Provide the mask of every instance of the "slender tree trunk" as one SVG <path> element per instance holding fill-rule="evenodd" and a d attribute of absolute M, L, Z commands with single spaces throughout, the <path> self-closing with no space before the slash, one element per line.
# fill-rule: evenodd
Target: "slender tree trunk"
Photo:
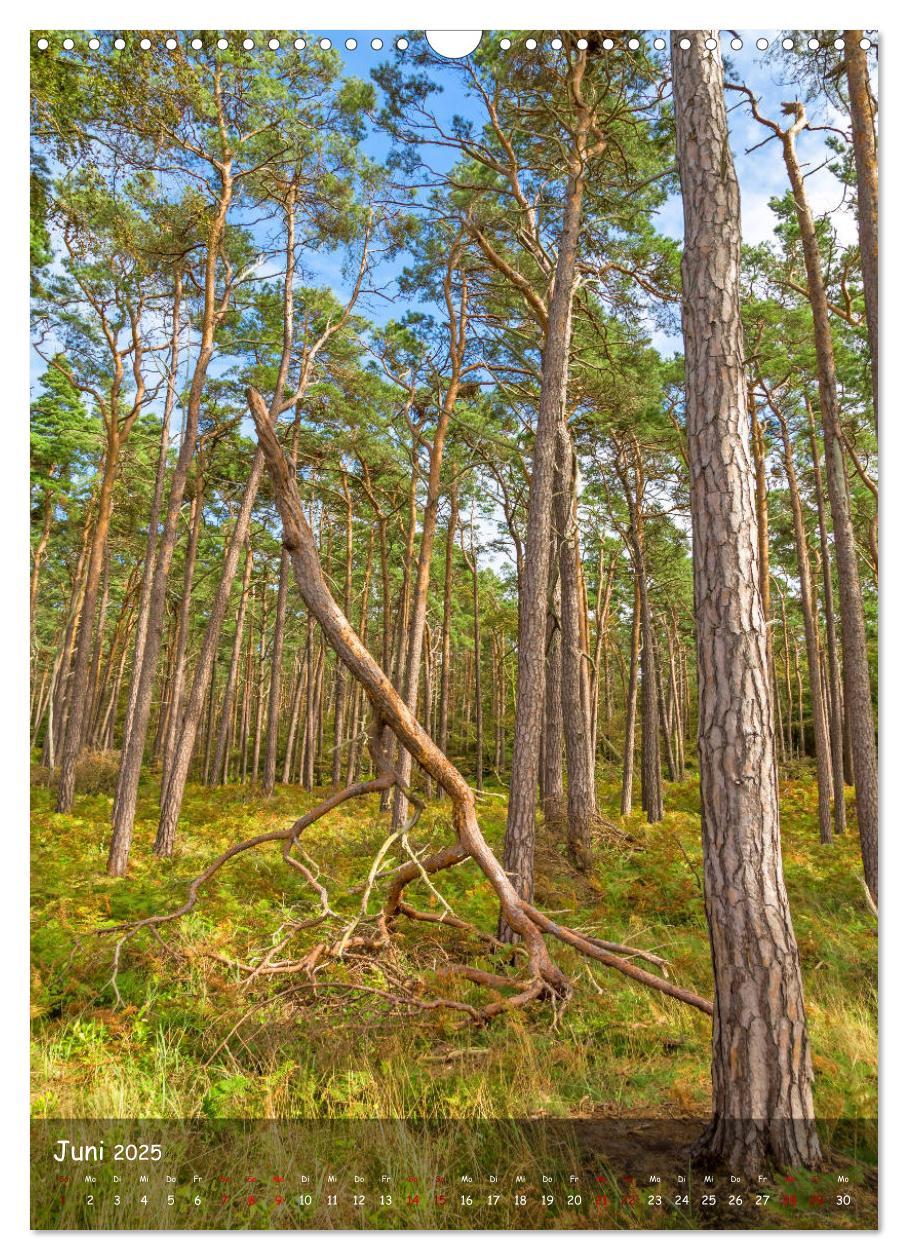
<path fill-rule="evenodd" d="M 158 454 L 145 550 L 136 629 L 134 661 L 125 717 L 123 740 L 124 752 L 130 740 L 130 732 L 134 718 L 144 655 L 157 555 L 160 518 L 170 440 L 171 419 L 176 400 L 179 363 L 180 320 L 183 296 L 183 276 L 177 271 L 174 282 L 174 298 L 171 317 L 170 356 Z"/>
<path fill-rule="evenodd" d="M 559 425 L 554 501 L 554 524 L 557 542 L 561 592 L 562 708 L 567 774 L 567 843 L 570 860 L 581 870 L 588 870 L 592 862 L 592 831 L 597 812 L 592 767 L 592 750 L 590 744 L 589 708 L 584 693 L 584 661 L 581 631 L 581 604 L 575 546 L 576 519 L 574 507 L 575 475 L 573 444 L 565 424 Z"/>
<path fill-rule="evenodd" d="M 826 521 L 824 488 L 812 412 L 808 401 L 808 422 L 818 519 L 823 585 L 824 619 L 826 632 L 827 669 L 829 700 L 829 717 L 831 757 L 834 799 L 834 831 L 839 835 L 846 829 L 846 818 L 841 678 L 839 669 L 833 586 Z"/>
<path fill-rule="evenodd" d="M 412 609 L 409 618 L 409 636 L 405 669 L 401 673 L 403 698 L 411 711 L 415 712 L 425 627 L 431 564 L 441 490 L 442 462 L 448 427 L 460 394 L 462 366 L 466 343 L 467 321 L 467 285 L 465 272 L 461 277 L 459 310 L 455 309 L 452 288 L 453 275 L 458 256 L 456 251 L 449 262 L 444 281 L 444 292 L 449 321 L 449 357 L 450 375 L 430 450 L 425 506 Z M 392 830 L 399 830 L 406 820 L 408 809 L 406 797 L 399 789 L 395 794 L 392 815 Z M 402 783 L 408 784 L 412 757 L 408 749 L 401 747 L 398 760 L 398 774 Z M 477 755 L 477 769 L 481 778 L 481 748 Z"/>
<path fill-rule="evenodd" d="M 174 751 L 172 766 L 161 806 L 161 812 L 155 845 L 157 856 L 170 856 L 173 852 L 176 830 L 200 720 L 241 549 L 245 546 L 251 514 L 257 494 L 264 462 L 260 450 L 253 461 L 233 531 L 225 554 L 223 570 L 212 605 L 183 719 Z"/>
<path fill-rule="evenodd" d="M 88 693 L 85 708 L 81 741 L 83 746 L 90 746 L 92 723 L 98 700 L 98 694 L 109 598 L 109 581 L 110 561 L 109 548 L 106 548 L 103 561 L 100 594 L 100 601 L 94 637 L 94 645 L 88 681 Z"/>
<path fill-rule="evenodd" d="M 783 455 L 792 506 L 792 521 L 799 577 L 813 716 L 815 753 L 817 770 L 818 806 L 820 841 L 825 844 L 832 842 L 832 768 L 819 643 L 816 634 L 816 615 L 815 596 L 797 475 L 787 421 L 781 411 L 771 404 L 779 423 L 783 446 Z"/>
<path fill-rule="evenodd" d="M 866 51 L 859 45 L 864 32 L 845 30 L 844 35 L 844 57 L 848 86 L 849 105 L 857 180 L 858 234 L 863 284 L 865 312 L 870 349 L 874 414 L 878 421 L 879 404 L 878 385 L 878 181 L 877 142 L 874 122 L 875 106 L 871 90 Z"/>
<path fill-rule="evenodd" d="M 274 619 L 274 629 L 272 641 L 268 711 L 262 787 L 265 797 L 271 796 L 275 788 L 279 737 L 284 638 L 285 631 L 287 592 L 289 577 L 289 561 L 286 553 L 282 550 L 279 565 L 278 586 Z"/>
<path fill-rule="evenodd" d="M 672 71 L 685 234 L 682 264 L 682 323 L 684 340 L 698 661 L 704 886 L 715 982 L 713 1029 L 713 1119 L 700 1144 L 700 1156 L 719 1159 L 746 1176 L 763 1171 L 768 1158 L 787 1166 L 815 1166 L 821 1161 L 811 1091 L 812 1072 L 799 961 L 782 870 L 772 705 L 765 617 L 760 599 L 759 538 L 749 446 L 743 335 L 739 308 L 740 198 L 728 136 L 718 31 L 672 32 Z M 713 51 L 704 47 L 707 36 L 716 41 Z"/>
<path fill-rule="evenodd" d="M 787 749 L 789 757 L 794 758 L 794 694 L 792 686 L 791 655 L 786 600 L 783 591 L 779 598 L 779 607 L 781 616 L 784 663 L 784 673 L 787 703 L 786 710 Z"/>
<path fill-rule="evenodd" d="M 653 644 L 654 674 L 658 706 L 659 724 L 662 734 L 666 757 L 669 778 L 673 783 L 679 778 L 676 762 L 672 730 L 661 661 L 661 655 L 659 650 L 655 628 L 653 628 Z"/>
<path fill-rule="evenodd" d="M 361 686 L 354 686 L 353 702 L 351 720 L 351 743 L 347 766 L 346 786 L 351 786 L 358 779 L 362 752 L 363 741 L 360 734 L 363 694 Z M 359 636 L 362 642 L 366 643 L 371 589 L 374 540 L 374 535 L 370 530 L 366 555 L 359 625 Z"/>
<path fill-rule="evenodd" d="M 874 902 L 878 902 L 878 792 L 875 724 L 871 692 L 862 591 L 852 524 L 849 491 L 839 433 L 839 413 L 835 361 L 821 255 L 795 144 L 797 134 L 807 122 L 802 107 L 798 104 L 795 122 L 783 135 L 783 151 L 797 211 L 813 319 L 828 490 L 833 523 L 842 625 L 845 696 L 847 705 L 864 878 Z"/>
<path fill-rule="evenodd" d="M 255 687 L 255 718 L 251 773 L 251 782 L 256 783 L 259 777 L 263 723 L 267 702 L 265 691 L 265 670 L 267 610 L 267 583 L 263 583 L 262 587 L 257 660 L 257 671 Z"/>
<path fill-rule="evenodd" d="M 203 393 L 214 348 L 215 334 L 220 317 L 216 286 L 220 247 L 233 194 L 231 162 L 228 158 L 218 167 L 221 185 L 207 240 L 199 347 L 188 396 L 184 428 L 171 483 L 166 516 L 152 584 L 141 664 L 137 660 L 138 680 L 136 684 L 132 716 L 122 754 L 113 813 L 113 825 L 107 868 L 110 875 L 125 875 L 131 847 L 139 780 L 151 710 L 154 683 L 163 634 L 167 585 L 176 544 L 185 489 L 198 435 Z"/>
<path fill-rule="evenodd" d="M 474 688 L 476 712 L 475 717 L 475 765 L 476 787 L 481 792 L 483 780 L 483 756 L 484 752 L 482 671 L 481 664 L 481 626 L 478 581 L 478 558 L 475 548 L 475 541 L 471 537 L 472 553 L 471 567 L 472 575 L 473 639 L 474 651 Z"/>
<path fill-rule="evenodd" d="M 335 673 L 334 706 L 334 744 L 332 756 L 332 786 L 336 788 L 340 786 L 343 759 L 346 704 L 346 679 L 344 671 L 338 667 Z M 344 614 L 349 620 L 352 596 L 353 548 L 353 524 L 352 501 L 349 491 L 346 474 L 342 472 L 342 483 L 346 510 L 344 587 L 343 592 L 343 606 Z"/>
<path fill-rule="evenodd" d="M 245 626 L 246 611 L 251 586 L 253 566 L 253 548 L 247 545 L 242 587 L 238 607 L 235 631 L 215 749 L 214 757 L 208 782 L 213 786 L 221 784 L 225 778 L 228 749 L 228 738 L 231 725 L 231 713 L 236 692 Z"/>
<path fill-rule="evenodd" d="M 445 565 L 439 694 L 438 743 L 442 752 L 447 755 L 448 749 L 451 679 L 451 635 L 454 544 L 458 521 L 458 489 L 456 479 L 452 484 L 449 496 L 449 516 L 446 534 L 445 555 Z"/>
<path fill-rule="evenodd" d="M 625 700 L 625 729 L 622 786 L 620 812 L 623 817 L 630 814 L 632 807 L 636 717 L 641 628 L 639 583 L 635 581 L 634 592 L 634 603 L 630 639 L 628 679 Z"/>
<path fill-rule="evenodd" d="M 191 506 L 189 530 L 184 561 L 182 593 L 178 612 L 169 708 L 162 753 L 162 790 L 169 777 L 174 750 L 183 712 L 187 658 L 190 629 L 190 618 L 196 562 L 203 518 L 204 491 L 200 467 Z"/>
<path fill-rule="evenodd" d="M 30 582 L 30 640 L 34 642 L 35 617 L 37 608 L 40 574 L 44 557 L 48 546 L 53 518 L 54 498 L 52 491 L 48 488 L 44 493 L 42 507 L 42 529 L 32 555 L 32 568 Z"/>
<path fill-rule="evenodd" d="M 547 824 L 554 828 L 562 825 L 565 818 L 565 805 L 563 767 L 564 745 L 564 727 L 562 717 L 562 657 L 561 634 L 562 613 L 560 593 L 560 580 L 557 559 L 551 559 L 551 570 L 553 579 L 547 630 L 545 716 L 543 738 L 541 789 L 543 815 Z M 553 529 L 551 546 L 556 558 L 558 553 L 558 539 Z"/>
<path fill-rule="evenodd" d="M 553 480 L 559 429 L 564 419 L 578 246 L 582 220 L 583 170 L 576 166 L 569 175 L 557 264 L 552 282 L 542 360 L 542 380 L 527 511 L 526 540 L 518 623 L 517 698 L 510 795 L 504 849 L 504 864 L 518 893 L 525 901 L 532 898 L 535 837 L 535 814 L 539 753 L 544 711 L 546 628 L 549 581 L 549 542 L 552 513 Z M 509 936 L 504 924 L 501 935 Z"/>
<path fill-rule="evenodd" d="M 70 813 L 74 805 L 76 765 L 81 750 L 85 713 L 88 702 L 89 675 L 97 601 L 113 506 L 113 492 L 120 450 L 120 435 L 116 420 L 110 418 L 102 479 L 98 499 L 97 517 L 88 558 L 72 667 L 67 692 L 68 697 L 65 729 L 61 738 L 60 767 L 55 806 L 56 813 Z"/>
<path fill-rule="evenodd" d="M 641 804 L 650 823 L 661 821 L 663 814 L 661 775 L 658 681 L 656 675 L 653 625 L 649 601 L 644 525 L 644 475 L 639 449 L 634 442 L 634 472 L 635 484 L 633 490 L 623 465 L 620 473 L 628 508 L 630 523 L 627 535 L 635 572 L 640 625 L 642 700 Z"/>
<path fill-rule="evenodd" d="M 603 676 L 608 670 L 608 654 L 605 650 L 607 641 L 612 592 L 616 562 L 615 555 L 610 558 L 607 575 L 604 568 L 604 549 L 600 546 L 599 559 L 599 568 L 596 601 L 596 640 L 592 671 L 591 686 L 590 740 L 593 758 L 595 759 L 599 741 L 599 715 Z M 610 718 L 610 704 L 606 704 L 606 726 Z M 606 679 L 606 694 L 610 690 Z"/>

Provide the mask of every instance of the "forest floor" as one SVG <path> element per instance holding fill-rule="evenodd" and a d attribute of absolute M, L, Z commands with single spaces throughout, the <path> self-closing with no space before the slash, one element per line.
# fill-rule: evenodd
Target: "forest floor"
<path fill-rule="evenodd" d="M 146 932 L 127 943 L 117 976 L 119 1006 L 110 983 L 114 938 L 93 936 L 96 929 L 181 905 L 188 881 L 229 844 L 290 822 L 313 800 L 297 787 L 279 787 L 269 801 L 252 788 L 187 789 L 177 857 L 165 864 L 151 856 L 159 786 L 151 775 L 143 782 L 130 875 L 118 881 L 103 874 L 112 801 L 103 775 L 94 792 L 79 795 L 73 816 L 56 815 L 48 788 L 34 788 L 32 823 L 33 1115 L 37 1118 L 375 1119 L 388 1117 L 480 1123 L 511 1117 L 634 1122 L 642 1134 L 653 1119 L 688 1123 L 709 1113 L 710 1022 L 703 1014 L 552 945 L 553 954 L 575 982 L 574 999 L 560 1012 L 541 1002 L 477 1028 L 449 1009 L 402 1015 L 382 999 L 327 990 L 319 1001 L 278 998 L 275 980 L 253 984 L 209 955 L 257 961 L 283 922 L 313 914 L 313 895 L 281 860 L 278 846 L 264 846 L 230 861 L 202 891 L 195 912 L 162 929 L 159 941 Z M 781 815 L 786 875 L 804 974 L 819 1116 L 857 1119 L 876 1116 L 876 924 L 865 901 L 855 827 L 822 849 L 815 829 L 816 788 L 807 768 L 793 767 L 782 783 Z M 711 970 L 700 883 L 698 783 L 667 784 L 665 820 L 650 827 L 636 810 L 626 824 L 636 843 L 602 842 L 589 875 L 580 877 L 565 860 L 560 838 L 541 830 L 536 901 L 561 922 L 658 953 L 670 962 L 673 980 L 710 996 Z M 338 910 L 350 912 L 388 825 L 370 798 L 339 808 L 305 833 L 304 841 Z M 433 969 L 448 959 L 482 965 L 484 949 L 432 925 L 404 921 L 395 933 L 395 967 L 428 980 L 429 990 L 482 1005 L 487 993 L 461 980 L 431 984 Z M 475 864 L 465 863 L 435 878 L 437 887 L 456 913 L 493 932 L 497 905 Z M 480 819 L 487 839 L 501 851 L 507 796 L 497 785 L 480 799 Z M 433 850 L 451 840 L 445 805 L 432 803 L 410 839 Z M 616 819 L 619 783 L 608 777 L 599 786 L 604 816 Z M 411 902 L 428 908 L 435 900 L 421 884 L 410 891 Z M 329 978 L 343 982 L 344 963 Z"/>

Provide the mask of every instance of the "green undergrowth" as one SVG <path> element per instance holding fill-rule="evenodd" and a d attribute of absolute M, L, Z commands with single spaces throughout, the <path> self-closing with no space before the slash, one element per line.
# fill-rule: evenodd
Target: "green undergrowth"
<path fill-rule="evenodd" d="M 254 789 L 188 787 L 175 859 L 163 863 L 152 856 L 158 784 L 149 778 L 142 787 L 130 875 L 120 880 L 104 875 L 111 797 L 81 794 L 72 817 L 56 815 L 46 786 L 34 789 L 32 825 L 33 1114 L 37 1117 L 432 1118 L 683 1116 L 705 1114 L 709 1104 L 709 1021 L 701 1014 L 554 944 L 553 954 L 575 983 L 575 997 L 562 1011 L 542 1002 L 478 1028 L 450 1009 L 406 1014 L 379 996 L 335 987 L 349 982 L 380 990 L 390 981 L 367 961 L 326 967 L 316 996 L 289 977 L 246 985 L 241 971 L 212 957 L 258 962 L 277 941 L 283 924 L 315 914 L 317 899 L 272 843 L 235 858 L 203 889 L 195 912 L 153 935 L 146 931 L 125 944 L 117 978 L 119 1004 L 112 985 L 114 937 L 96 937 L 96 929 L 179 906 L 188 881 L 235 841 L 284 825 L 312 804 L 312 796 L 295 787 L 279 787 L 268 802 Z M 783 782 L 782 825 L 786 873 L 806 986 L 819 1115 L 861 1117 L 876 1114 L 876 926 L 863 895 L 855 829 L 821 849 L 815 822 L 816 789 L 805 771 Z M 676 982 L 709 995 L 711 970 L 702 904 L 697 781 L 666 786 L 666 818 L 652 827 L 636 811 L 625 824 L 636 841 L 599 840 L 590 876 L 580 876 L 566 863 L 561 836 L 541 832 L 536 901 L 554 918 L 598 936 L 638 945 L 666 957 Z M 333 811 L 301 837 L 339 914 L 351 918 L 361 898 L 350 891 L 363 882 L 388 827 L 372 798 Z M 459 980 L 438 981 L 433 972 L 448 960 L 495 968 L 484 946 L 442 927 L 405 921 L 395 932 L 389 960 L 398 980 L 425 985 L 419 992 L 483 1004 L 489 992 Z M 492 932 L 497 905 L 477 867 L 465 863 L 434 878 L 435 888 L 457 914 Z M 410 837 L 419 852 L 451 842 L 447 809 L 433 802 Z M 498 788 L 481 797 L 480 819 L 488 841 L 500 852 L 508 801 Z M 609 777 L 599 785 L 602 813 L 616 819 L 619 784 Z M 279 957 L 300 958 L 330 925 L 288 942 Z M 409 899 L 422 908 L 444 908 L 434 893 L 420 884 Z M 380 905 L 380 882 L 368 910 Z"/>

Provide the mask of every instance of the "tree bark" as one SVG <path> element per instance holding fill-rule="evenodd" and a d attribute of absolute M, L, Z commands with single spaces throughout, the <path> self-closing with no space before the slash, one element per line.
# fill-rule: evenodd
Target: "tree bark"
<path fill-rule="evenodd" d="M 743 334 L 739 308 L 740 197 L 728 135 L 718 31 L 673 31 L 672 58 L 677 150 L 685 228 L 682 264 L 682 323 L 684 342 L 699 689 L 701 790 L 705 897 L 715 981 L 713 1028 L 713 1119 L 699 1145 L 699 1156 L 720 1160 L 746 1175 L 757 1175 L 769 1159 L 786 1166 L 816 1166 L 820 1160 L 811 1089 L 812 1072 L 799 961 L 782 870 L 771 690 L 765 617 L 760 597 L 759 538 L 749 441 Z M 716 41 L 713 51 L 704 47 L 707 36 Z"/>

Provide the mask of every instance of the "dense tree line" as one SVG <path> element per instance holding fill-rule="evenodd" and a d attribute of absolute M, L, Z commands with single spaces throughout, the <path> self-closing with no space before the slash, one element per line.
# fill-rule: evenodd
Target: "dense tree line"
<path fill-rule="evenodd" d="M 810 92 L 774 114 L 719 55 L 716 32 L 674 33 L 670 52 L 611 50 L 608 32 L 564 33 L 559 52 L 486 42 L 468 61 L 450 64 L 419 43 L 381 63 L 370 84 L 345 75 L 342 57 L 310 40 L 302 47 L 177 48 L 151 56 L 53 47 L 33 60 L 33 344 L 44 365 L 32 406 L 32 740 L 61 812 L 72 811 L 86 766 L 107 755 L 116 770 L 107 872 L 127 873 L 141 776 L 160 782 L 159 857 L 174 853 L 187 780 L 353 793 L 376 789 L 391 834 L 405 830 L 420 793 L 451 797 L 459 852 L 479 860 L 501 901 L 500 936 L 529 946 L 538 991 L 563 987 L 563 976 L 533 940 L 556 926 L 532 909 L 536 828 L 545 824 L 581 872 L 600 839 L 621 823 L 601 815 L 596 783 L 606 774 L 621 778 L 621 812 L 662 819 L 664 783 L 701 775 L 706 906 L 715 968 L 714 1119 L 705 1147 L 755 1166 L 767 1151 L 787 1163 L 817 1162 L 800 971 L 781 870 L 777 776 L 816 776 L 818 844 L 844 833 L 852 784 L 867 891 L 877 900 L 875 695 L 877 322 L 875 101 L 860 32 L 789 54 Z M 786 172 L 791 192 L 774 200 L 773 239 L 744 247 L 726 113 L 731 104 L 750 111 Z M 827 98 L 848 124 L 827 127 L 828 161 L 857 220 L 856 245 L 838 238 L 834 219 L 814 216 L 798 136 L 827 125 Z M 510 792 L 504 853 L 494 856 L 477 829 L 473 794 L 491 786 Z M 681 191 L 684 245 L 659 231 L 660 210 Z M 684 355 L 659 354 L 653 329 L 683 333 Z"/>

